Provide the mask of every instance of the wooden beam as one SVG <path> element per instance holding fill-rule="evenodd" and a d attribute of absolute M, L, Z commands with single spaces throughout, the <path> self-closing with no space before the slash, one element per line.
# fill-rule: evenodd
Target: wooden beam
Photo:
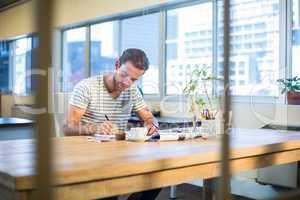
<path fill-rule="evenodd" d="M 38 109 L 44 109 L 44 111 L 36 116 L 37 128 L 36 127 L 37 149 L 37 154 L 36 158 L 37 168 L 37 176 L 36 180 L 38 191 L 37 189 L 36 199 L 48 200 L 52 199 L 51 180 L 52 162 L 51 133 L 53 132 L 52 118 L 48 109 L 49 102 L 48 101 L 51 94 L 48 78 L 52 74 L 49 74 L 51 67 L 51 55 L 52 33 L 51 29 L 53 1 L 49 0 L 35 0 L 36 10 L 35 9 L 36 16 L 36 20 L 38 33 L 37 64 L 38 62 L 37 68 L 42 71 L 46 72 L 47 76 L 38 76 L 37 99 L 36 105 Z"/>
<path fill-rule="evenodd" d="M 225 199 L 231 199 L 230 194 L 230 177 L 229 160 L 230 154 L 229 156 L 230 148 L 230 126 L 229 113 L 231 109 L 230 88 L 229 66 L 230 48 L 230 0 L 224 0 L 223 3 L 224 12 L 223 19 L 224 34 L 223 35 L 223 45 L 224 69 L 224 89 L 223 87 L 224 93 L 224 122 L 223 126 L 224 134 L 222 134 L 221 156 L 221 175 L 219 188 L 218 199 L 222 200 Z"/>

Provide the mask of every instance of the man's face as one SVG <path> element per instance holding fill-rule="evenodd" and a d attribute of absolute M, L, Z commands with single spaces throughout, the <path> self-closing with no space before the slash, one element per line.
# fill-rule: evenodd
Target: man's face
<path fill-rule="evenodd" d="M 145 70 L 139 69 L 132 64 L 132 62 L 128 61 L 121 66 L 121 67 L 116 69 L 115 72 L 115 78 L 116 82 L 117 90 L 122 91 L 126 90 L 145 73 Z"/>

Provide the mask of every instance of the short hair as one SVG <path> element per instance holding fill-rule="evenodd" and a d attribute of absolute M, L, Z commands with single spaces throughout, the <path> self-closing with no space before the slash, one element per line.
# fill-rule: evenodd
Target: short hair
<path fill-rule="evenodd" d="M 148 70 L 149 66 L 149 61 L 144 51 L 140 49 L 133 48 L 129 48 L 129 49 L 124 50 L 120 58 L 120 64 L 123 64 L 127 62 L 128 61 L 132 62 L 132 63 L 136 68 L 144 70 Z"/>

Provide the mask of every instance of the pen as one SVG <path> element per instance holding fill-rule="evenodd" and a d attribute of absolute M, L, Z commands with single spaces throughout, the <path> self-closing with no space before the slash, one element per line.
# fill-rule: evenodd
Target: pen
<path fill-rule="evenodd" d="M 153 123 L 152 124 L 151 128 L 149 128 L 147 134 L 145 135 L 148 135 L 151 129 L 154 127 L 158 129 L 159 127 Z"/>
<path fill-rule="evenodd" d="M 110 121 L 107 115 L 105 113 L 105 117 L 107 121 Z"/>

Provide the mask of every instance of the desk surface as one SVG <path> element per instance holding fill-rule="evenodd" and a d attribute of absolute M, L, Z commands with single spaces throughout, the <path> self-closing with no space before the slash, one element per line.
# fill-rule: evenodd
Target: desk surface
<path fill-rule="evenodd" d="M 64 189 L 69 185 L 73 188 L 63 191 L 57 190 L 56 192 L 64 195 L 66 199 L 72 197 L 71 194 L 82 196 L 82 199 L 102 196 L 102 197 L 151 188 L 160 187 L 191 180 L 197 178 L 209 178 L 219 175 L 219 139 L 213 138 L 208 140 L 198 139 L 186 141 L 147 143 L 139 143 L 122 141 L 99 143 L 88 141 L 86 137 L 66 137 L 54 139 L 55 150 L 54 151 L 55 185 Z M 234 172 L 300 160 L 300 132 L 257 129 L 232 129 L 231 171 Z M 34 140 L 16 140 L 14 141 L 0 141 L 0 185 L 15 190 L 29 190 L 34 188 L 33 179 L 35 174 L 34 165 Z M 97 181 L 97 185 L 90 185 L 85 188 L 86 184 L 92 184 Z M 93 190 L 90 194 L 85 192 Z"/>
<path fill-rule="evenodd" d="M 0 127 L 3 126 L 11 126 L 26 125 L 32 125 L 35 123 L 31 120 L 19 118 L 2 118 L 1 116 L 0 121 Z"/>

